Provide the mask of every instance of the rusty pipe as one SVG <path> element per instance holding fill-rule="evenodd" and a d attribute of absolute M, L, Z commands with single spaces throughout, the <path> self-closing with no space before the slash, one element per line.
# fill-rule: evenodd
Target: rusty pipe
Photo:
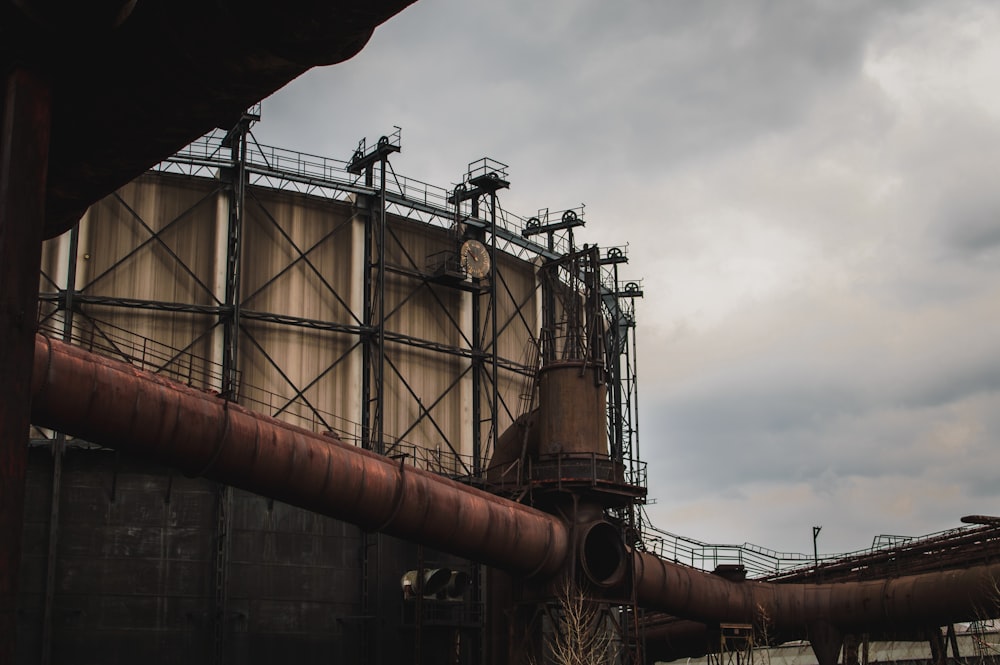
<path fill-rule="evenodd" d="M 822 621 L 844 630 L 861 627 L 871 630 L 905 624 L 934 626 L 973 619 L 996 606 L 1000 564 L 986 565 L 877 580 L 818 584 L 783 584 L 749 581 L 733 582 L 712 574 L 661 559 L 648 553 L 632 552 L 639 605 L 677 616 L 704 622 L 765 623 L 775 631 L 796 631 Z"/>
<path fill-rule="evenodd" d="M 33 422 L 110 446 L 146 455 L 195 475 L 203 475 L 349 522 L 368 530 L 377 530 L 521 574 L 552 575 L 563 566 L 571 550 L 568 527 L 558 518 L 288 424 L 248 410 L 213 396 L 38 335 L 31 393 Z M 842 629 L 888 627 L 894 624 L 936 625 L 975 618 L 979 610 L 995 603 L 1000 564 L 871 581 L 818 584 L 780 584 L 761 582 L 734 582 L 640 552 L 630 553 L 639 605 L 697 621 L 754 623 L 764 620 L 776 631 L 797 630 L 825 621 Z M 615 558 L 599 556 L 606 548 L 595 547 L 594 567 Z"/>
<path fill-rule="evenodd" d="M 38 335 L 36 339 L 32 388 L 32 423 L 151 458 L 167 465 L 322 513 L 368 530 L 382 532 L 522 574 L 549 575 L 560 569 L 570 550 L 568 529 L 559 518 L 355 447 L 251 411 L 220 398 L 138 370 L 129 365 Z"/>

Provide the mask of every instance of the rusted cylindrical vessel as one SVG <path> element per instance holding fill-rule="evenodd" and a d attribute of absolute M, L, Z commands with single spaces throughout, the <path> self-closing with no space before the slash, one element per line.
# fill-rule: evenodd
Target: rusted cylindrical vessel
<path fill-rule="evenodd" d="M 920 625 L 935 626 L 959 621 L 975 619 L 981 608 L 995 606 L 996 581 L 1000 578 L 1000 564 L 987 565 L 879 580 L 817 584 L 781 584 L 749 581 L 733 582 L 716 575 L 666 561 L 647 553 L 633 552 L 638 601 L 642 606 L 667 612 L 676 616 L 707 622 L 758 623 L 764 620 L 777 631 L 800 629 L 818 622 L 826 622 L 846 631 L 853 628 L 884 628 L 896 625 Z"/>
<path fill-rule="evenodd" d="M 582 361 L 565 361 L 544 366 L 539 372 L 539 451 L 541 455 L 564 453 L 608 455 L 606 397 L 606 388 L 600 368 Z"/>
<path fill-rule="evenodd" d="M 243 408 L 213 396 L 39 335 L 36 340 L 32 401 L 33 423 L 113 447 L 145 455 L 194 475 L 202 475 L 349 522 L 368 530 L 378 531 L 523 574 L 551 574 L 561 567 L 570 549 L 568 529 L 559 518 L 357 448 L 330 437 L 319 435 Z"/>

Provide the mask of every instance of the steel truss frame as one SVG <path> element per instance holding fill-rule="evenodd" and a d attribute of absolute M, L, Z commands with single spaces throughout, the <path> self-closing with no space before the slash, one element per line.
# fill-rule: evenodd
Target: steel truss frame
<path fill-rule="evenodd" d="M 485 171 L 499 164 L 488 159 L 472 163 L 463 179 L 472 195 L 464 196 L 395 174 L 388 158 L 401 148 L 399 130 L 368 148 L 363 141 L 348 163 L 259 145 L 250 128 L 260 115 L 248 112 L 232 130 L 208 134 L 152 170 L 217 182 L 213 187 L 157 229 L 118 193 L 112 195 L 142 239 L 87 283 L 60 285 L 54 275 L 41 274 L 40 321 L 53 326 L 61 317 L 68 333 L 107 353 L 188 382 L 209 381 L 200 386 L 278 417 L 294 407 L 308 414 L 306 426 L 337 432 L 376 452 L 402 455 L 406 461 L 478 483 L 503 420 L 514 421 L 521 409 L 509 401 L 499 386 L 517 379 L 529 385 L 538 367 L 539 338 L 527 310 L 543 295 L 540 281 L 519 300 L 501 267 L 503 254 L 524 261 L 556 261 L 573 250 L 572 228 L 552 231 L 543 247 L 523 232 L 538 220 L 566 214 L 539 210 L 539 217 L 524 219 L 502 209 L 496 188 L 471 186 Z M 605 344 L 617 351 L 608 370 L 617 383 L 609 404 L 616 457 L 630 460 L 635 452 L 635 353 L 633 296 L 620 286 L 616 264 L 600 276 L 606 316 L 616 322 Z M 457 245 L 467 236 L 482 240 L 488 247 L 493 271 L 486 280 L 443 280 L 412 252 L 387 219 L 391 215 L 453 232 Z M 221 296 L 186 263 L 165 236 L 222 193 L 227 201 L 224 287 Z M 93 293 L 94 287 L 148 250 L 153 251 L 187 277 L 204 301 L 200 303 L 148 300 Z M 351 342 L 313 376 L 296 382 L 255 333 L 260 324 L 303 328 Z M 296 241 L 258 193 L 267 188 L 355 204 L 355 214 L 306 245 Z M 363 225 L 365 258 L 363 310 L 358 312 L 313 262 L 313 255 L 359 222 Z M 205 321 L 205 327 L 180 350 L 164 350 L 148 340 L 133 339 L 102 319 L 101 313 L 118 309 L 170 312 Z M 335 322 L 255 308 L 255 301 L 293 269 L 306 272 L 324 296 L 336 301 L 345 319 Z M 244 293 L 243 241 L 248 208 L 273 229 L 291 258 L 249 293 Z M 354 418 L 330 414 L 309 398 L 310 391 L 359 350 L 362 357 L 362 409 Z M 407 347 L 469 360 L 438 395 L 420 396 L 396 356 Z M 227 577 L 232 496 L 223 486 L 218 497 L 215 646 L 216 662 L 222 662 L 226 635 Z M 435 409 L 472 377 L 472 456 L 466 456 L 437 419 Z M 455 343 L 419 338 L 394 329 L 393 323 L 416 298 L 429 296 Z M 243 384 L 238 367 L 249 345 L 288 386 L 288 395 L 276 397 Z M 417 414 L 403 430 L 390 436 L 384 430 L 385 384 L 390 380 L 402 388 Z M 425 423 L 440 437 L 444 450 L 422 456 L 407 437 Z M 446 304 L 445 293 L 465 292 L 472 306 L 472 329 L 467 331 Z M 532 347 L 519 359 L 500 356 L 497 339 L 511 332 L 526 337 Z M 218 333 L 222 335 L 221 367 L 193 355 L 193 349 Z M 407 289 L 390 307 L 385 291 L 387 273 L 401 278 Z M 366 566 L 379 569 L 381 544 L 374 534 L 366 550 Z M 75 240 L 70 248 L 68 274 L 75 277 L 78 249 Z M 385 258 L 389 249 L 403 260 L 390 265 Z M 378 593 L 364 582 L 363 599 Z M 376 638 L 373 660 L 379 658 Z"/>

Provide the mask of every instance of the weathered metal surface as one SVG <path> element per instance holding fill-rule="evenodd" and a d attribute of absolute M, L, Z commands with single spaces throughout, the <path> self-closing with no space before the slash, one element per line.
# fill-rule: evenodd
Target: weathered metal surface
<path fill-rule="evenodd" d="M 362 391 L 358 389 L 363 362 L 358 340 L 364 340 L 362 288 L 368 266 L 362 250 L 362 224 L 351 204 L 251 186 L 241 236 L 243 242 L 238 355 L 234 365 L 240 379 L 237 402 L 306 427 L 323 418 L 323 426 L 342 432 L 344 438 L 362 438 Z M 77 307 L 97 321 L 79 316 L 74 331 L 83 346 L 97 328 L 117 327 L 129 332 L 119 346 L 140 357 L 148 340 L 159 350 L 146 354 L 151 362 L 170 363 L 164 370 L 188 385 L 219 388 L 218 366 L 226 356 L 219 321 L 227 321 L 232 309 L 223 307 L 227 206 L 218 180 L 150 171 L 90 208 L 80 223 Z M 467 292 L 424 282 L 401 272 L 387 272 L 386 356 L 384 431 L 388 450 L 402 439 L 394 453 L 412 448 L 418 441 L 442 472 L 460 475 L 470 471 L 456 453 L 468 456 L 471 450 L 469 414 L 473 381 L 468 369 L 472 332 Z M 419 268 L 426 254 L 455 248 L 454 236 L 449 231 L 389 215 L 392 263 L 406 265 L 405 249 Z M 48 243 L 48 255 L 43 254 L 42 300 L 49 309 L 62 304 L 47 276 L 65 274 L 68 256 L 59 238 Z M 527 285 L 535 268 L 530 262 L 504 262 L 510 294 L 520 302 L 535 290 Z M 520 348 L 506 358 L 522 357 L 521 334 L 535 323 L 531 309 L 501 332 L 501 347 Z M 500 395 L 511 405 L 523 389 L 524 376 L 500 367 Z M 178 316 L 174 305 L 192 313 Z"/>
<path fill-rule="evenodd" d="M 710 629 L 706 624 L 666 615 L 661 615 L 647 618 L 642 627 L 642 633 L 645 639 L 645 649 L 644 654 L 647 662 L 652 663 L 676 660 L 680 658 L 700 657 L 717 650 L 720 643 L 719 631 Z"/>
<path fill-rule="evenodd" d="M 590 453 L 601 455 L 608 455 L 607 432 L 606 385 L 594 377 L 598 369 L 581 361 L 552 363 L 539 370 L 539 415 L 537 420 L 539 431 L 539 451 L 541 455 L 564 453 Z"/>
<path fill-rule="evenodd" d="M 42 627 L 42 598 L 48 591 L 46 582 L 47 552 L 42 544 L 50 516 L 47 504 L 52 498 L 47 490 L 51 460 L 48 448 L 37 447 L 30 452 L 28 505 L 26 509 L 19 634 L 19 662 L 38 663 L 38 654 L 48 646 L 54 663 L 119 662 L 124 653 L 144 653 L 137 658 L 149 663 L 185 660 L 199 663 L 198 651 L 206 652 L 211 615 L 210 598 L 215 494 L 210 482 L 171 476 L 154 466 L 122 462 L 115 451 L 68 449 L 61 502 L 62 522 L 55 579 L 51 636 Z"/>
<path fill-rule="evenodd" d="M 63 665 L 142 662 L 149 665 L 212 662 L 213 623 L 220 617 L 228 628 L 223 650 L 226 662 L 266 665 L 291 659 L 298 663 L 361 662 L 359 625 L 349 618 L 360 616 L 361 530 L 344 522 L 238 490 L 232 491 L 228 610 L 221 618 L 213 602 L 216 561 L 218 484 L 202 478 L 191 478 L 111 449 L 91 449 L 71 444 L 67 449 L 52 631 L 53 662 Z M 46 551 L 52 460 L 48 446 L 33 446 L 29 451 L 18 632 L 18 663 L 37 663 L 44 640 L 41 624 L 45 591 Z M 387 537 L 387 564 L 379 574 L 394 577 L 416 561 L 412 546 Z M 391 626 L 398 622 L 402 600 L 386 604 L 385 621 Z M 398 588 L 388 584 L 389 596 L 400 596 Z"/>
<path fill-rule="evenodd" d="M 642 606 L 667 612 L 676 616 L 706 622 L 735 622 L 752 623 L 764 620 L 773 630 L 798 632 L 819 621 L 829 622 L 845 632 L 853 628 L 879 629 L 897 625 L 939 625 L 976 618 L 981 609 L 995 603 L 996 580 L 1000 579 L 1000 564 L 867 581 L 818 584 L 780 584 L 750 581 L 732 582 L 719 576 L 663 560 L 643 552 L 633 552 L 638 601 Z"/>
<path fill-rule="evenodd" d="M 33 422 L 124 450 L 137 452 L 195 475 L 202 475 L 375 530 L 524 574 L 552 574 L 561 567 L 569 552 L 569 532 L 560 519 L 443 478 L 258 414 L 205 393 L 146 374 L 120 362 L 94 356 L 78 348 L 39 336 L 36 341 L 35 374 L 32 385 Z"/>
<path fill-rule="evenodd" d="M 31 356 L 41 250 L 41 226 L 43 222 L 50 124 L 50 89 L 46 79 L 25 70 L 4 71 L 3 95 L 0 99 L 0 254 L 0 366 L 4 375 L 0 385 L 0 664 L 11 662 L 14 644 L 21 531 L 23 515 L 27 440 L 29 428 L 29 390 L 32 369 Z"/>
<path fill-rule="evenodd" d="M 569 527 L 558 518 L 415 469 L 327 437 L 319 436 L 227 403 L 214 396 L 144 374 L 131 367 L 40 336 L 36 340 L 34 421 L 122 449 L 136 451 L 195 474 L 202 474 L 357 524 L 521 574 L 553 574 L 566 569 L 573 555 L 599 586 L 614 583 L 622 573 L 608 538 L 583 539 L 574 556 Z M 839 633 L 942 624 L 971 619 L 994 598 L 1000 564 L 874 580 L 820 584 L 783 584 L 731 580 L 669 562 L 639 551 L 630 555 L 639 606 L 702 622 L 765 623 L 776 634 L 802 637 L 823 626 Z"/>

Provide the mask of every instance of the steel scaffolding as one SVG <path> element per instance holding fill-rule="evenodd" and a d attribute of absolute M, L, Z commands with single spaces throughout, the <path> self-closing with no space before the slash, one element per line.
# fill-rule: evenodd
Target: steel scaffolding
<path fill-rule="evenodd" d="M 548 328 L 534 323 L 538 299 L 544 317 L 551 317 L 554 288 L 539 281 L 525 294 L 511 283 L 508 265 L 559 264 L 575 254 L 573 230 L 583 225 L 583 208 L 522 218 L 501 208 L 499 193 L 508 187 L 507 166 L 488 158 L 470 163 L 459 186 L 447 190 L 395 174 L 390 159 L 402 149 L 400 128 L 370 144 L 362 139 L 350 160 L 341 161 L 259 145 L 251 129 L 261 116 L 254 108 L 230 130 L 212 132 L 152 169 L 161 176 L 210 185 L 172 212 L 170 218 L 148 219 L 119 192 L 107 200 L 134 241 L 83 283 L 76 283 L 77 263 L 91 258 L 73 242 L 53 275 L 42 273 L 39 318 L 42 327 L 63 326 L 67 338 L 277 416 L 294 417 L 312 430 L 333 432 L 367 449 L 480 486 L 498 436 L 524 410 L 511 386 L 531 383 L 538 368 Z M 621 283 L 618 268 L 627 261 L 624 249 L 587 247 L 590 293 L 607 324 L 589 342 L 608 359 L 608 425 L 614 461 L 624 464 L 630 485 L 645 484 L 644 471 L 638 460 L 634 297 L 642 296 L 636 282 Z M 226 208 L 222 284 L 212 284 L 176 245 L 198 211 L 221 202 Z M 223 663 L 229 630 L 228 587 L 232 501 L 230 488 L 220 487 L 217 503 L 213 625 L 214 662 Z M 276 191 L 352 205 L 353 214 L 306 242 L 295 236 L 281 212 L 270 208 L 265 192 Z M 328 363 L 312 377 L 295 378 L 268 347 L 267 327 L 295 330 L 340 344 Z M 125 267 L 152 254 L 183 277 L 189 296 L 182 299 L 140 298 L 106 288 Z M 381 535 L 369 533 L 362 546 L 362 624 L 368 633 L 369 662 L 382 662 L 378 621 L 382 580 L 393 577 L 384 567 Z M 363 231 L 363 280 L 360 304 L 324 274 L 313 257 L 327 245 L 345 242 L 358 224 Z M 271 287 L 292 272 L 307 275 L 312 289 L 342 314 L 334 319 L 258 306 Z M 316 386 L 356 355 L 361 357 L 360 412 L 333 414 L 313 397 Z M 403 348 L 455 359 L 462 367 L 439 394 L 422 395 L 396 355 Z M 193 333 L 177 349 L 120 330 L 112 320 L 128 311 L 142 317 L 166 312 L 188 323 Z M 266 276 L 248 264 L 244 240 L 250 212 L 256 225 L 266 228 L 287 259 Z M 451 235 L 453 248 L 432 257 L 415 255 L 389 218 L 416 223 Z M 437 407 L 471 382 L 471 407 L 466 432 L 450 432 L 438 421 Z M 445 332 L 438 337 L 413 335 L 394 323 L 406 310 L 431 302 Z M 262 391 L 246 381 L 239 368 L 249 353 L 285 382 L 285 395 Z M 386 432 L 387 387 L 391 381 L 397 400 L 409 400 L 414 416 L 397 431 Z M 505 336 L 527 339 L 528 347 L 517 356 L 497 343 Z M 475 603 L 482 603 L 482 571 L 474 566 L 471 577 Z M 411 440 L 421 426 L 436 434 L 435 448 Z M 448 305 L 458 298 L 468 303 L 472 314 L 466 322 Z M 486 258 L 467 258 L 469 242 L 485 248 Z M 563 270 L 564 288 L 578 278 Z M 544 245 L 532 238 L 543 231 Z M 58 476 L 51 491 L 58 497 Z M 386 290 L 391 275 L 395 291 Z"/>

